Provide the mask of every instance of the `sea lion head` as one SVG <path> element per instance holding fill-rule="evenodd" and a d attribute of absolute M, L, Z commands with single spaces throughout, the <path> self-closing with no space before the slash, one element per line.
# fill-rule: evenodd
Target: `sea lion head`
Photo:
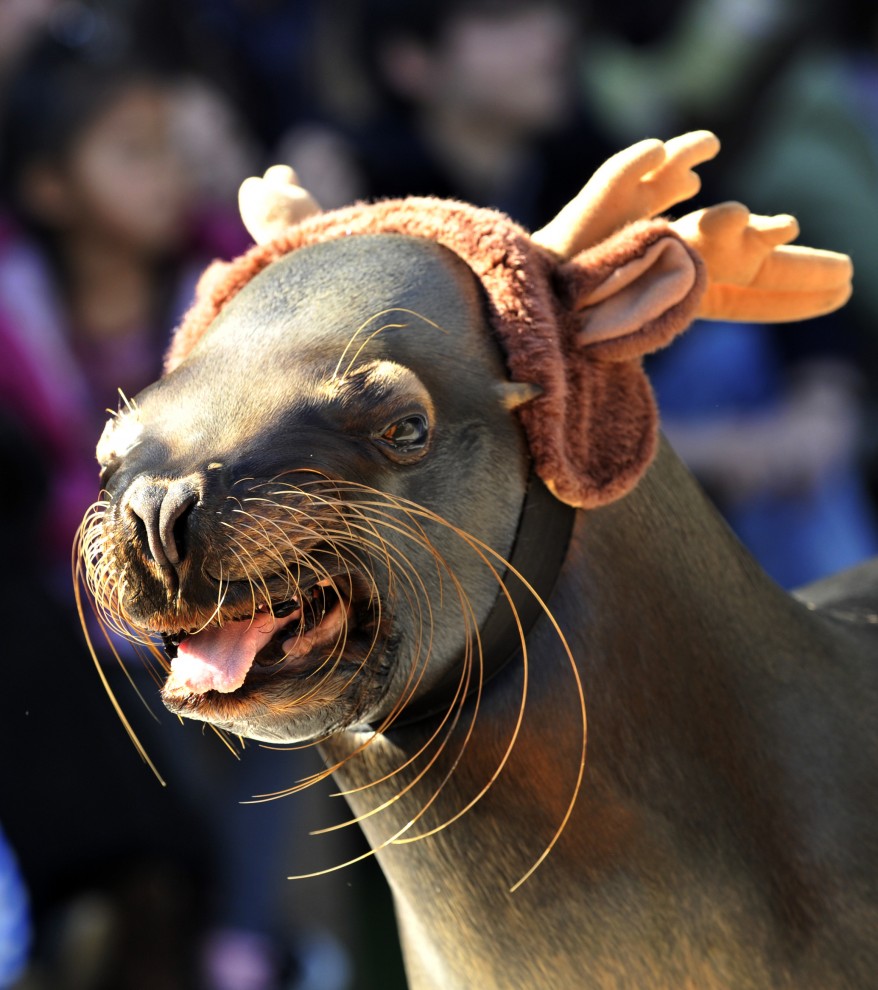
<path fill-rule="evenodd" d="M 497 581 L 480 545 L 507 552 L 515 531 L 528 466 L 521 429 L 504 404 L 506 376 L 501 353 L 486 327 L 485 300 L 475 275 L 449 249 L 424 239 L 382 233 L 311 245 L 281 257 L 255 276 L 227 305 L 181 363 L 109 421 L 98 448 L 105 492 L 94 584 L 101 602 L 138 630 L 163 637 L 174 657 L 162 697 L 170 709 L 256 739 L 291 741 L 323 735 L 348 725 L 381 722 L 405 696 L 428 689 L 437 672 L 466 651 L 468 638 L 497 597 Z"/>

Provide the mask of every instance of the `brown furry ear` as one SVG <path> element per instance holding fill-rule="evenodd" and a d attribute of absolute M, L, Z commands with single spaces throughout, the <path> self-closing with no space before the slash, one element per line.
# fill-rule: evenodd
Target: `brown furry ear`
<path fill-rule="evenodd" d="M 560 308 L 561 336 L 560 370 L 551 389 L 552 398 L 538 399 L 520 410 L 540 477 L 560 500 L 584 509 L 600 506 L 627 494 L 645 472 L 656 450 L 659 420 L 651 389 L 641 366 L 641 357 L 668 344 L 693 319 L 704 288 L 703 266 L 697 256 L 662 221 L 635 224 L 557 268 L 554 283 Z"/>
<path fill-rule="evenodd" d="M 612 266 L 608 275 L 595 271 L 588 256 L 596 253 L 595 249 L 585 252 L 580 265 L 576 259 L 566 267 L 566 292 L 578 321 L 577 337 L 580 346 L 589 348 L 591 357 L 607 360 L 627 360 L 641 357 L 668 344 L 682 329 L 676 307 L 686 301 L 697 285 L 699 269 L 692 253 L 675 236 L 662 236 L 642 245 L 638 239 L 611 253 L 600 267 Z"/>

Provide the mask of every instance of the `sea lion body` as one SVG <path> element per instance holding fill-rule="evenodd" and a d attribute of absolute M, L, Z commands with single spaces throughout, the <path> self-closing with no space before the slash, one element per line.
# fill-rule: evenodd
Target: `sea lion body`
<path fill-rule="evenodd" d="M 99 449 L 107 495 L 84 543 L 95 557 L 97 601 L 140 628 L 218 647 L 247 641 L 259 656 L 279 640 L 289 657 L 241 667 L 191 645 L 163 691 L 169 708 L 259 740 L 318 739 L 389 878 L 413 989 L 608 987 L 866 990 L 878 969 L 876 894 L 876 626 L 866 605 L 850 617 L 825 589 L 815 609 L 779 591 L 736 543 L 667 446 L 631 495 L 579 518 L 544 617 L 527 633 L 527 652 L 483 682 L 474 633 L 494 608 L 524 501 L 530 466 L 521 428 L 503 400 L 508 381 L 477 279 L 451 252 L 426 240 L 377 234 L 302 248 L 268 266 L 236 295 L 183 361 L 110 424 Z M 304 593 L 324 586 L 326 615 L 285 640 L 290 599 L 305 617 Z M 406 707 L 426 697 L 439 709 L 406 721 Z M 584 761 L 583 685 L 589 713 L 588 759 Z"/>

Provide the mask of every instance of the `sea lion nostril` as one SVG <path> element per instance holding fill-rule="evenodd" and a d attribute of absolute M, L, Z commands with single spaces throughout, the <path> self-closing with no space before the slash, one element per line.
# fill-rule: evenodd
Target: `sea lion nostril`
<path fill-rule="evenodd" d="M 187 552 L 187 531 L 191 512 L 198 500 L 199 494 L 188 479 L 180 479 L 169 483 L 141 476 L 134 481 L 125 497 L 124 506 L 136 521 L 138 535 L 156 564 L 164 568 L 176 566 L 182 562 Z"/>
<path fill-rule="evenodd" d="M 198 495 L 187 482 L 177 481 L 171 484 L 161 504 L 159 521 L 160 529 L 160 537 L 167 560 L 173 565 L 180 564 L 186 555 L 188 522 L 193 509 L 198 499 Z"/>

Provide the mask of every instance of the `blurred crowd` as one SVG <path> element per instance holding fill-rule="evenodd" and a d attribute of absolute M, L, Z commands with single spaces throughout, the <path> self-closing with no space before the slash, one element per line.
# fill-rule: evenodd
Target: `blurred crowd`
<path fill-rule="evenodd" d="M 705 186 L 695 206 L 734 197 L 758 212 L 796 214 L 804 243 L 851 253 L 857 274 L 853 301 L 838 314 L 794 325 L 702 324 L 649 363 L 665 431 L 742 539 L 777 581 L 790 588 L 857 562 L 878 550 L 878 401 L 878 36 L 878 11 L 867 0 L 351 0 L 0 0 L 0 598 L 5 636 L 0 800 L 0 987 L 61 990 L 392 990 L 403 981 L 386 891 L 369 867 L 298 885 L 282 879 L 321 858 L 328 866 L 360 851 L 361 838 L 350 834 L 316 850 L 307 830 L 342 812 L 323 796 L 250 804 L 248 798 L 280 790 L 313 768 L 306 753 L 273 754 L 251 744 L 232 754 L 211 734 L 163 715 L 149 671 L 131 658 L 104 658 L 106 674 L 168 784 L 163 788 L 140 761 L 104 696 L 80 633 L 70 580 L 70 549 L 79 520 L 97 493 L 93 448 L 107 414 L 157 376 L 169 335 L 189 303 L 197 274 L 214 257 L 232 258 L 250 243 L 235 212 L 237 184 L 275 162 L 289 163 L 326 209 L 364 198 L 430 193 L 497 207 L 531 229 L 547 221 L 611 153 L 637 140 L 710 127 L 724 141 L 720 159 L 701 168 Z"/>

